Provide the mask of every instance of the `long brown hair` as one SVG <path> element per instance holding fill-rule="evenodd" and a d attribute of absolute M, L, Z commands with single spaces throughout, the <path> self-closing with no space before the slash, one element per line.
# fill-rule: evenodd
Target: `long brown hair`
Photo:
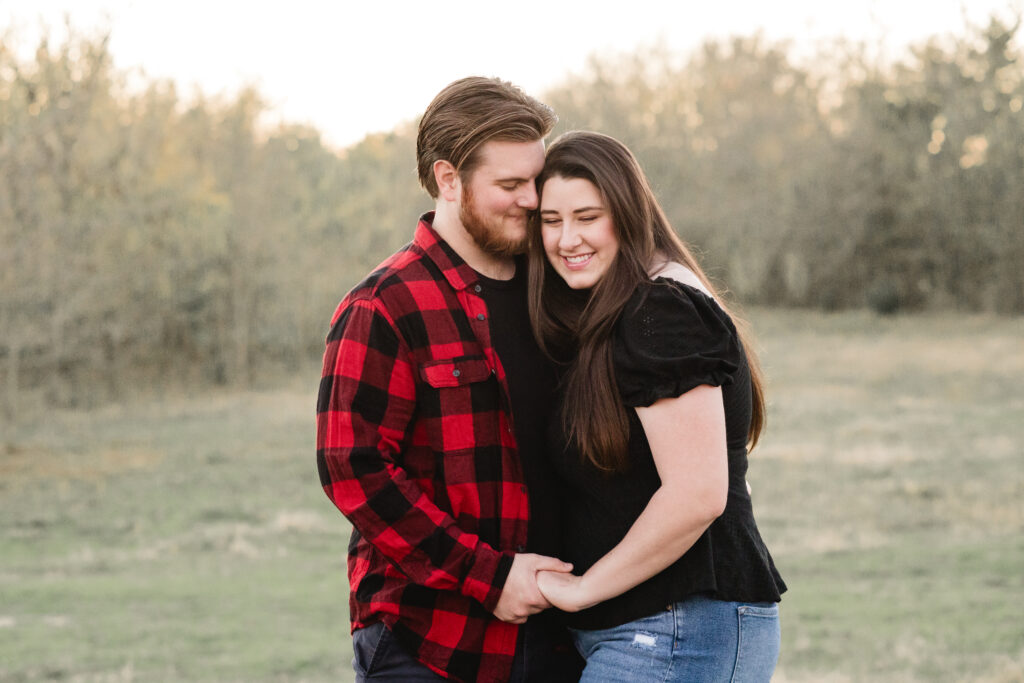
<path fill-rule="evenodd" d="M 621 471 L 627 466 L 628 418 L 617 389 L 611 355 L 613 329 L 629 299 L 642 284 L 650 281 L 649 270 L 657 257 L 664 256 L 689 268 L 735 322 L 751 369 L 752 413 L 747 445 L 753 449 L 765 424 L 765 412 L 762 374 L 745 323 L 732 315 L 686 244 L 674 233 L 637 160 L 621 142 L 601 133 L 576 131 L 563 134 L 548 149 L 543 173 L 536 179 L 538 195 L 542 195 L 544 184 L 549 178 L 584 179 L 595 185 L 608 207 L 619 244 L 618 253 L 601 280 L 588 293 L 573 291 L 552 268 L 544 252 L 539 216 L 532 217 L 530 232 L 530 314 L 535 336 L 546 353 L 559 360 L 570 358 L 561 417 L 569 440 L 580 448 L 582 455 L 602 470 Z"/>

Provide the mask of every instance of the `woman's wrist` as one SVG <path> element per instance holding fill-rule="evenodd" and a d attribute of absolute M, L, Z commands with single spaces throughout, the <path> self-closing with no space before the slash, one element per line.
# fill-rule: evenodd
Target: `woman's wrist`
<path fill-rule="evenodd" d="M 583 610 L 598 604 L 604 599 L 597 592 L 592 573 L 588 571 L 581 576 L 578 583 L 577 598 L 578 609 Z"/>

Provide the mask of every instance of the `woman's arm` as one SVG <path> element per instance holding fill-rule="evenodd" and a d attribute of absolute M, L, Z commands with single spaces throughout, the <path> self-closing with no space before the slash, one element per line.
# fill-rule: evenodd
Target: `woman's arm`
<path fill-rule="evenodd" d="M 728 469 L 725 419 L 721 388 L 701 385 L 678 397 L 659 400 L 651 406 L 636 409 L 651 449 L 661 485 L 622 540 L 582 576 L 546 571 L 538 572 L 538 587 L 552 604 L 566 611 L 578 611 L 619 595 L 662 571 L 682 556 L 725 509 L 728 490 Z"/>

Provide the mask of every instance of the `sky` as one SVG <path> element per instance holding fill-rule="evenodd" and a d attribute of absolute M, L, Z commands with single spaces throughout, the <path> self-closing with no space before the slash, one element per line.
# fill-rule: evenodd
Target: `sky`
<path fill-rule="evenodd" d="M 706 40 L 761 32 L 770 40 L 792 40 L 795 50 L 812 55 L 815 46 L 841 37 L 866 42 L 884 55 L 900 56 L 907 45 L 931 36 L 963 35 L 966 21 L 983 25 L 993 13 L 1009 19 L 1023 11 L 1024 0 L 867 0 L 833 3 L 823 0 L 717 0 L 694 2 L 683 0 L 624 0 L 600 10 L 596 0 L 520 0 L 510 3 L 458 0 L 437 3 L 378 0 L 291 0 L 284 2 L 205 0 L 0 0 L 0 36 L 7 34 L 20 54 L 31 55 L 45 26 L 56 43 L 62 38 L 65 15 L 75 30 L 89 35 L 108 30 L 115 66 L 132 74 L 137 83 L 171 78 L 185 98 L 196 92 L 229 96 L 248 85 L 255 86 L 269 104 L 271 119 L 314 125 L 332 147 L 344 148 L 372 132 L 388 130 L 417 116 L 445 84 L 467 75 L 499 76 L 536 95 L 585 68 L 589 55 L 622 54 L 658 42 L 685 56 Z"/>

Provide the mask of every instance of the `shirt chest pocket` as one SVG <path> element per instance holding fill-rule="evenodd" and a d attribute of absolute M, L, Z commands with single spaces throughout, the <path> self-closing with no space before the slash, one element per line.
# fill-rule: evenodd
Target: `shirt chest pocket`
<path fill-rule="evenodd" d="M 420 364 L 419 371 L 422 382 L 417 402 L 417 408 L 420 425 L 426 430 L 425 436 L 434 450 L 449 454 L 458 450 L 498 445 L 499 438 L 500 401 L 498 383 L 483 356 L 464 356 L 455 358 L 430 360 Z"/>
<path fill-rule="evenodd" d="M 458 358 L 435 360 L 426 362 L 420 365 L 421 378 L 431 386 L 437 388 L 456 387 L 483 381 L 489 378 L 491 372 L 485 359 L 480 356 L 467 356 Z"/>

